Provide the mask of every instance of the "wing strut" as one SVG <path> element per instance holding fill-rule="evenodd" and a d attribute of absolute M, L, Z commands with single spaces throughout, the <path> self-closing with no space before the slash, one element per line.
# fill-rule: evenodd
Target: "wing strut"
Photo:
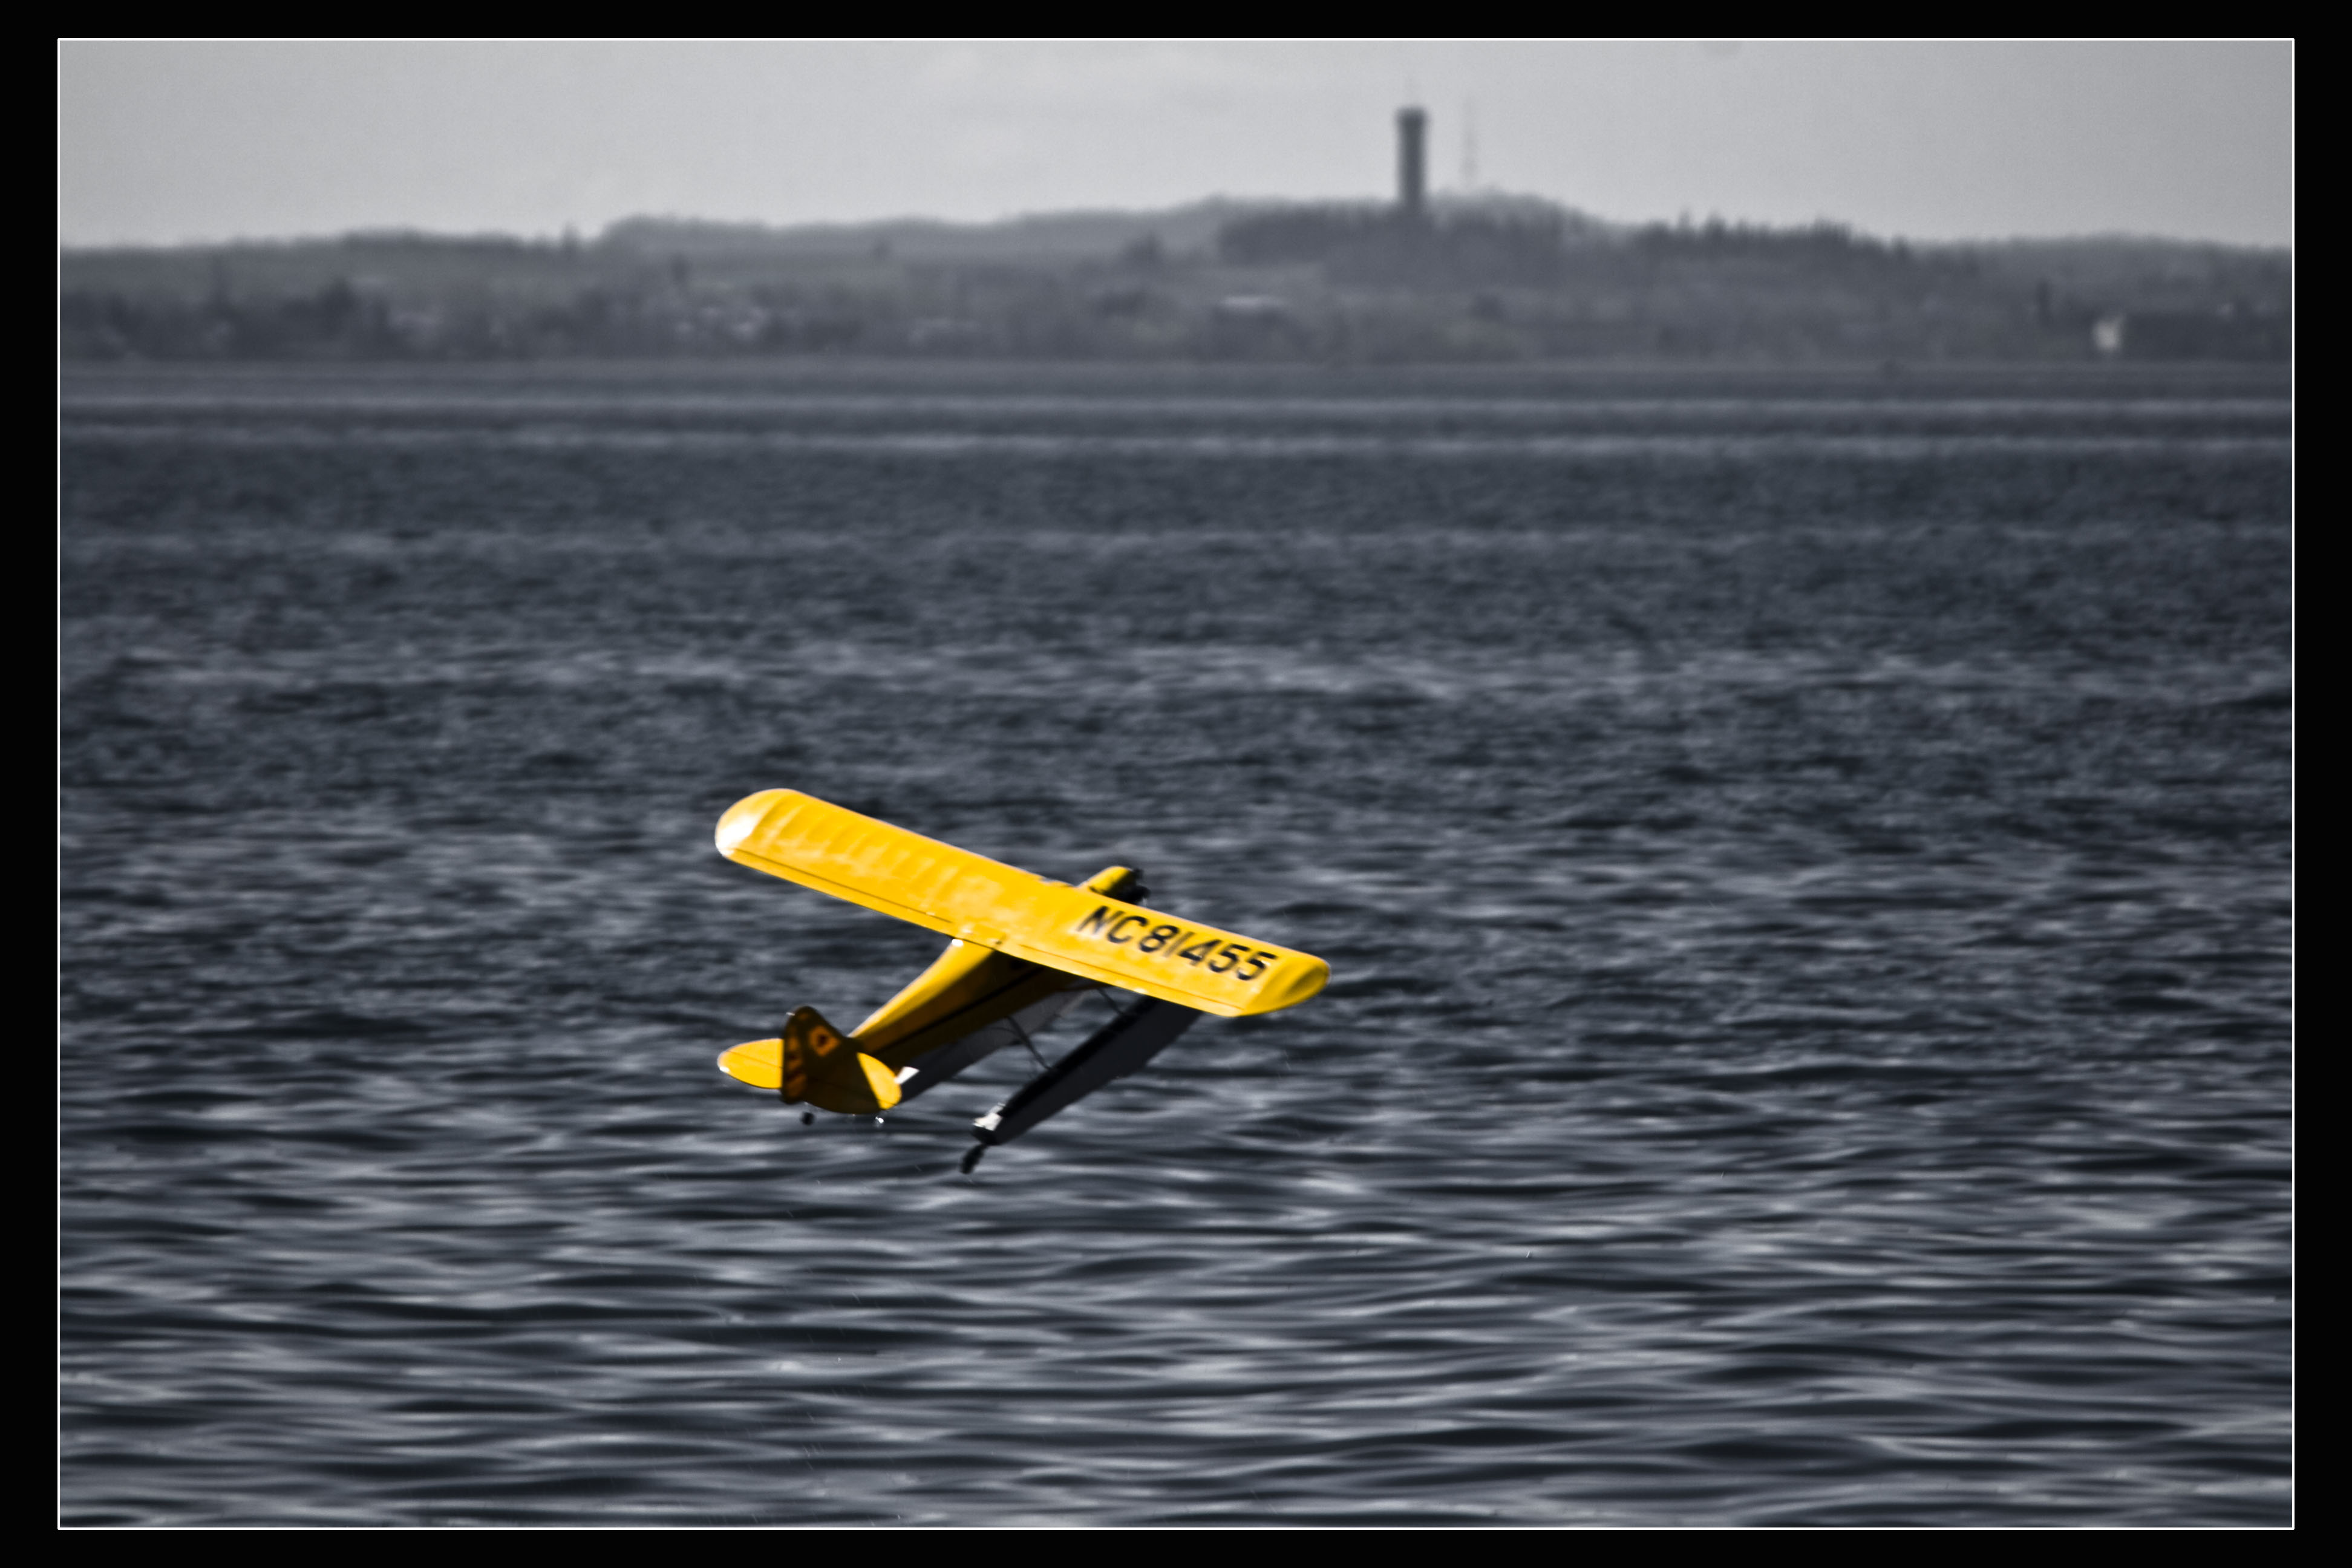
<path fill-rule="evenodd" d="M 1200 1011 L 1148 996 L 1120 1012 L 1087 1040 L 1025 1085 L 1007 1101 L 974 1123 L 975 1145 L 962 1160 L 961 1170 L 970 1174 L 989 1147 L 1011 1142 L 1092 1091 L 1140 1068 L 1201 1016 Z"/>

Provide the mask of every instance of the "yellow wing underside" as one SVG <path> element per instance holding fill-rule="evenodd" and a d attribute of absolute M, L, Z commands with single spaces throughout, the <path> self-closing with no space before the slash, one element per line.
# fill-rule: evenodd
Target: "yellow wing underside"
<path fill-rule="evenodd" d="M 971 943 L 1094 981 L 1220 1016 L 1236 1016 L 1274 1011 L 1313 997 L 1328 983 L 1328 968 L 1321 958 L 1168 915 L 1090 889 L 1055 882 L 793 791 L 770 790 L 749 796 L 721 816 L 715 837 L 719 853 L 735 861 Z"/>

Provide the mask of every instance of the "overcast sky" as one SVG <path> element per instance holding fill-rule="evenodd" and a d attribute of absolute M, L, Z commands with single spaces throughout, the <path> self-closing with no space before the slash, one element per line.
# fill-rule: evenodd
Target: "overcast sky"
<path fill-rule="evenodd" d="M 1431 113 L 1433 187 L 1475 185 L 1549 197 L 1612 220 L 1843 221 L 1873 234 L 1937 239 L 2118 232 L 2284 245 L 2293 237 L 2293 47 L 2284 42 L 2161 43 L 184 43 L 66 41 L 58 53 L 59 239 L 69 245 L 315 235 L 387 227 L 549 235 L 645 213 L 790 224 L 921 215 L 971 220 L 1075 208 L 1153 208 L 1206 197 L 1367 198 L 1393 189 L 1393 110 L 1411 100 Z"/>

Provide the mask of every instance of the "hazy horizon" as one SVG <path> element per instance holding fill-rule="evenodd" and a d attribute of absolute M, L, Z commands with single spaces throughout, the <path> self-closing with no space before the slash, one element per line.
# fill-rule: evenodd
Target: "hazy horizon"
<path fill-rule="evenodd" d="M 1159 206 L 1093 206 L 1015 212 L 991 218 L 965 219 L 912 211 L 849 219 L 817 218 L 771 223 L 757 219 L 716 218 L 689 212 L 627 213 L 589 230 L 569 226 L 569 237 L 582 243 L 594 243 L 616 227 L 638 222 L 765 230 L 778 235 L 837 230 L 846 233 L 900 226 L 933 226 L 951 229 L 990 229 L 1066 220 L 1140 218 L 1224 204 L 1239 206 L 1279 204 L 1284 198 L 1213 195 Z M 234 234 L 174 240 L 60 243 L 61 251 L 204 249 L 403 240 L 460 243 L 471 240 L 541 244 L 562 244 L 568 230 L 439 229 L 411 226 L 379 226 L 310 232 Z M 2237 241 L 2172 234 L 2107 229 L 2042 234 L 1983 234 L 1929 239 L 1906 234 L 1876 232 L 1825 213 L 1815 220 L 1848 229 L 1861 238 L 1934 248 L 2095 243 L 2170 245 L 2260 250 L 2292 250 L 2291 242 Z M 1613 221 L 1570 206 L 1570 210 L 1629 232 L 1651 224 L 1705 223 L 1717 219 L 1731 226 L 1756 221 L 1722 214 L 1682 214 L 1667 218 Z M 1489 190 L 1479 195 L 1510 200 L 1552 200 L 1521 192 Z M 1434 199 L 1441 206 L 1456 194 L 1440 192 Z M 1301 202 L 1348 199 L 1304 197 Z"/>
<path fill-rule="evenodd" d="M 1409 100 L 1430 111 L 1432 190 L 1538 197 L 1618 225 L 1720 219 L 1781 226 L 1827 220 L 1880 237 L 1930 244 L 2119 237 L 2286 247 L 2293 244 L 2292 42 L 1845 44 L 814 44 L 132 43 L 68 40 L 59 45 L 59 244 L 67 248 L 308 240 L 362 234 L 591 236 L 631 216 L 792 228 L 899 223 L 986 224 L 1231 202 L 1381 200 L 1393 181 L 1393 112 Z"/>

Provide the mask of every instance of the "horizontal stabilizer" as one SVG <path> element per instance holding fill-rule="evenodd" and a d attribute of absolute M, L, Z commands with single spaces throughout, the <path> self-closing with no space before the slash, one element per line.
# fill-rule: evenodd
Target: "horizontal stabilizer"
<path fill-rule="evenodd" d="M 802 1007 L 790 1016 L 782 1037 L 738 1045 L 721 1055 L 718 1065 L 730 1075 L 754 1087 L 775 1089 L 787 1103 L 805 1102 L 845 1114 L 876 1114 L 898 1103 L 902 1094 L 892 1070 L 873 1057 L 857 1051 L 813 1008 Z"/>
<path fill-rule="evenodd" d="M 996 952 L 1199 1011 L 1229 1016 L 1270 1012 L 1307 999 L 1324 988 L 1329 969 L 1320 958 L 1164 914 L 1088 889 L 1055 882 L 796 792 L 772 789 L 747 797 L 723 815 L 715 836 L 719 851 L 740 863 Z"/>

